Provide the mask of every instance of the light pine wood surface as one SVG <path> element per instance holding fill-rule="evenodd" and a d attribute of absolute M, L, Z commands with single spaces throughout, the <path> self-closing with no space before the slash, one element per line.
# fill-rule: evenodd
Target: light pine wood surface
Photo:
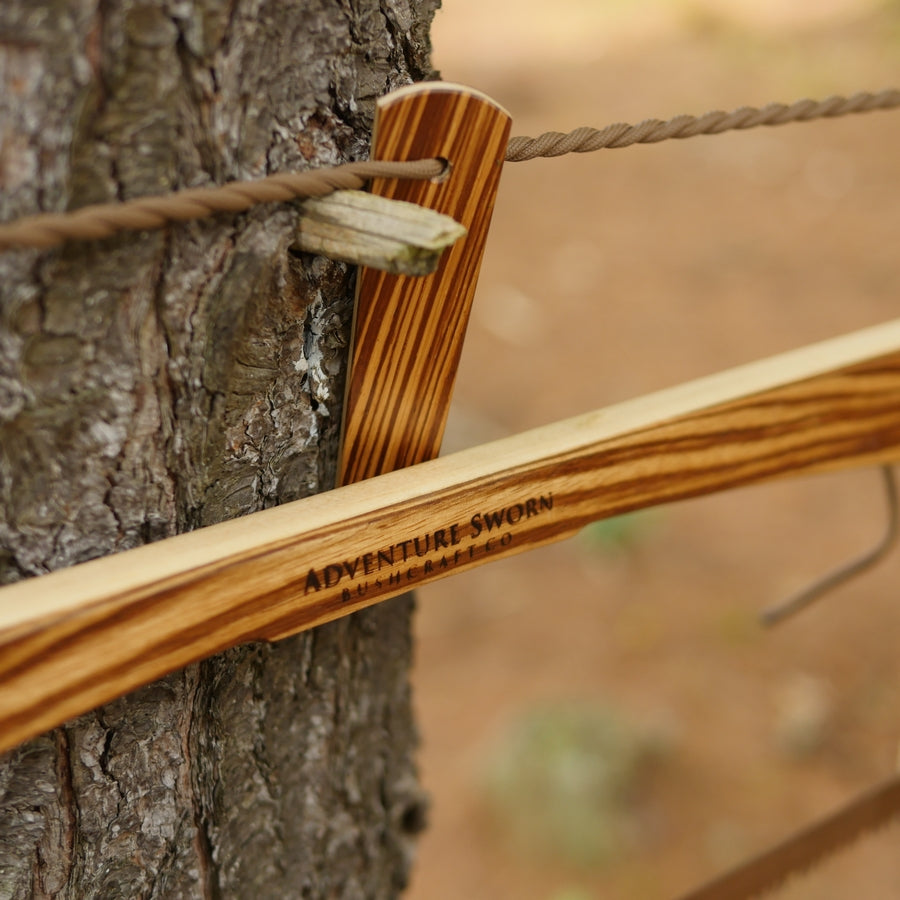
<path fill-rule="evenodd" d="M 884 463 L 900 458 L 900 319 L 889 323 L 329 492 L 0 589 L 0 749 L 8 748 L 75 715 L 197 659 L 250 639 L 274 639 L 326 622 L 438 578 L 567 537 L 595 519 L 785 475 Z"/>

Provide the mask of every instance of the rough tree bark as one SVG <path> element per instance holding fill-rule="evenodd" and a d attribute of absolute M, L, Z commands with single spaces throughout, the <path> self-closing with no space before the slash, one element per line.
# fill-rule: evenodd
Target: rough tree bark
<path fill-rule="evenodd" d="M 49 252 L 19 251 L 0 254 L 0 581 L 32 576 L 327 489 L 333 480 L 353 276 L 344 265 L 290 251 L 295 210 L 283 204 L 145 234 L 133 234 Z M 411 600 L 401 599 L 277 645 L 247 645 L 174 675 L 23 745 L 0 760 L 0 898 L 380 898 L 397 896 L 408 878 L 413 834 L 421 827 L 423 804 L 412 757 L 415 742 L 408 683 Z M 375 97 L 430 74 L 428 28 L 438 0 L 4 0 L 0 5 L 0 218 L 366 157 Z"/>

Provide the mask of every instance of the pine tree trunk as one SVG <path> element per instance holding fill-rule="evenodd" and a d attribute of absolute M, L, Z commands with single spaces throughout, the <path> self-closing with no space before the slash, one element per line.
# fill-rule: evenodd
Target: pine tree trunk
<path fill-rule="evenodd" d="M 353 275 L 344 265 L 291 251 L 296 212 L 287 203 L 171 228 L 45 251 L 0 253 L 0 582 L 32 576 L 325 490 L 333 483 Z M 0 759 L 0 898 L 366 898 L 397 897 L 407 880 L 414 833 L 421 827 L 423 803 L 412 758 L 415 742 L 408 683 L 411 599 L 403 598 L 276 645 L 247 645 L 177 673 L 21 746 Z M 366 157 L 375 97 L 429 74 L 428 25 L 439 0 L 4 0 L 0 5 L 0 219 Z"/>

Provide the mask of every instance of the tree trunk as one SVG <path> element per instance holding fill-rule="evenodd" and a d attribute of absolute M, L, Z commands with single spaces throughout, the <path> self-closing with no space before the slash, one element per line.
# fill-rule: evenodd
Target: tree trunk
<path fill-rule="evenodd" d="M 295 209 L 283 203 L 149 233 L 134 233 L 48 252 L 18 251 L 0 254 L 0 582 L 32 576 L 325 490 L 333 481 L 353 278 L 345 265 L 291 251 Z M 415 741 L 408 680 L 411 599 L 405 597 L 276 645 L 247 645 L 177 673 L 21 746 L 0 759 L 0 898 L 378 898 L 396 896 L 407 881 L 413 834 L 421 827 L 423 803 L 412 758 Z M 439 0 L 4 0 L 0 5 L 0 219 L 366 157 L 375 97 L 429 74 L 428 25 Z"/>

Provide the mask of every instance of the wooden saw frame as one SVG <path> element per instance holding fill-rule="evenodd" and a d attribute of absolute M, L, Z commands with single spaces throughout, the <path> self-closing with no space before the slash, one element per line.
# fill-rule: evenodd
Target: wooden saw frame
<path fill-rule="evenodd" d="M 900 457 L 900 319 L 445 457 L 437 457 L 508 138 L 510 116 L 478 92 L 440 82 L 401 89 L 379 102 L 373 159 L 446 159 L 445 175 L 433 182 L 375 181 L 371 192 L 445 213 L 466 227 L 469 235 L 444 254 L 436 273 L 419 278 L 360 269 L 340 464 L 340 486 L 335 490 L 0 589 L 0 751 L 194 661 L 248 640 L 275 640 L 343 616 L 433 580 L 570 536 L 592 520 L 781 476 L 892 462 Z"/>

